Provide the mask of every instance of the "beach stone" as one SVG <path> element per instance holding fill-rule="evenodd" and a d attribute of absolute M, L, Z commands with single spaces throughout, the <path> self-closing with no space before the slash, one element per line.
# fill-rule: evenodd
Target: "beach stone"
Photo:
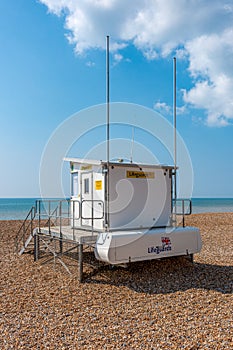
<path fill-rule="evenodd" d="M 186 224 L 200 227 L 203 244 L 202 251 L 194 256 L 194 264 L 183 257 L 134 263 L 128 269 L 116 268 L 111 270 L 104 266 L 98 269 L 100 265 L 90 252 L 89 259 L 95 266 L 83 266 L 87 278 L 81 285 L 78 281 L 77 261 L 66 259 L 73 274 L 69 275 L 59 262 L 47 263 L 42 259 L 35 263 L 31 254 L 17 255 L 14 250 L 14 239 L 22 221 L 0 221 L 0 291 L 1 295 L 0 314 L 0 349 L 8 349 L 123 349 L 219 349 L 233 349 L 233 335 L 232 331 L 233 317 L 233 213 L 211 213 L 207 214 L 194 214 L 186 218 Z"/>

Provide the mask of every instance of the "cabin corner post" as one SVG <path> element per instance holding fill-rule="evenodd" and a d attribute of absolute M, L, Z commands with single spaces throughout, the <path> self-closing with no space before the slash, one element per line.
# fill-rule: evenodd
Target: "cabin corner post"
<path fill-rule="evenodd" d="M 108 231 L 109 229 L 109 168 L 107 164 L 105 164 L 102 171 L 103 171 L 104 175 L 104 199 L 105 203 L 104 208 L 104 227 L 105 231 Z"/>

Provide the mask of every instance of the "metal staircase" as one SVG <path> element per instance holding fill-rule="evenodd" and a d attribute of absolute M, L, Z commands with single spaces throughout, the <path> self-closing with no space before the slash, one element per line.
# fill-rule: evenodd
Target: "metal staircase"
<path fill-rule="evenodd" d="M 72 200 L 72 206 L 70 211 L 71 203 L 69 199 L 46 200 L 37 200 L 28 213 L 19 230 L 17 233 L 15 240 L 15 249 L 17 254 L 21 255 L 27 252 L 34 252 L 34 261 L 36 261 L 40 258 L 45 258 L 44 262 L 57 261 L 66 269 L 69 274 L 71 272 L 63 258 L 73 256 L 68 253 L 74 253 L 79 264 L 79 281 L 82 281 L 83 275 L 83 247 L 84 245 L 89 248 L 93 248 L 93 244 L 95 243 L 97 236 L 93 237 L 93 229 L 88 231 L 84 229 L 81 231 L 75 227 L 75 220 L 81 219 L 73 216 L 78 202 L 78 213 L 80 214 L 80 200 Z"/>
<path fill-rule="evenodd" d="M 62 214 L 62 202 L 69 202 L 66 200 L 36 200 L 35 205 L 31 207 L 18 232 L 15 239 L 15 245 L 16 253 L 20 255 L 26 252 L 30 252 L 34 250 L 34 244 L 33 240 L 34 234 L 34 230 L 37 226 L 40 231 L 41 223 L 41 219 L 43 222 L 43 226 L 47 227 L 48 226 L 49 228 L 57 224 L 57 221 L 59 221 L 61 226 Z M 48 208 L 44 207 L 47 203 Z M 37 220 L 35 225 L 33 221 Z M 67 213 L 69 218 L 69 211 L 68 213 Z"/>
<path fill-rule="evenodd" d="M 21 226 L 16 236 L 15 240 L 15 244 L 16 252 L 20 255 L 27 251 L 28 252 L 33 250 L 34 248 L 33 242 L 32 240 L 33 236 L 34 224 L 34 220 L 36 216 L 37 212 L 37 205 L 36 205 L 31 208 Z"/>

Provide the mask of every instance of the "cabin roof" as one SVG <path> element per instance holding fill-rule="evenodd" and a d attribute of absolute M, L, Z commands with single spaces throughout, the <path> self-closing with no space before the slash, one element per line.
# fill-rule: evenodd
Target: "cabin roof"
<path fill-rule="evenodd" d="M 68 161 L 72 163 L 80 164 L 93 165 L 99 166 L 103 164 L 104 164 L 104 162 L 96 160 L 85 159 L 79 158 L 64 158 L 64 161 Z"/>
<path fill-rule="evenodd" d="M 136 167 L 134 166 L 141 167 L 159 168 L 166 169 L 174 169 L 174 166 L 163 164 L 148 164 L 124 162 L 110 161 L 109 164 L 110 166 L 129 167 Z M 82 164 L 96 166 L 103 166 L 108 164 L 107 161 L 98 160 L 94 160 L 77 158 L 64 158 L 64 161 L 68 161 L 71 163 L 79 164 L 82 165 Z"/>

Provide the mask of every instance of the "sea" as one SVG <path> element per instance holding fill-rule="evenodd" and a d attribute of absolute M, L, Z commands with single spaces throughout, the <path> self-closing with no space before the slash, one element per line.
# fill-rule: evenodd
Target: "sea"
<path fill-rule="evenodd" d="M 35 205 L 35 201 L 40 198 L 0 198 L 0 220 L 24 220 L 32 206 Z M 192 198 L 192 213 L 197 213 L 218 212 L 233 212 L 233 198 Z"/>

